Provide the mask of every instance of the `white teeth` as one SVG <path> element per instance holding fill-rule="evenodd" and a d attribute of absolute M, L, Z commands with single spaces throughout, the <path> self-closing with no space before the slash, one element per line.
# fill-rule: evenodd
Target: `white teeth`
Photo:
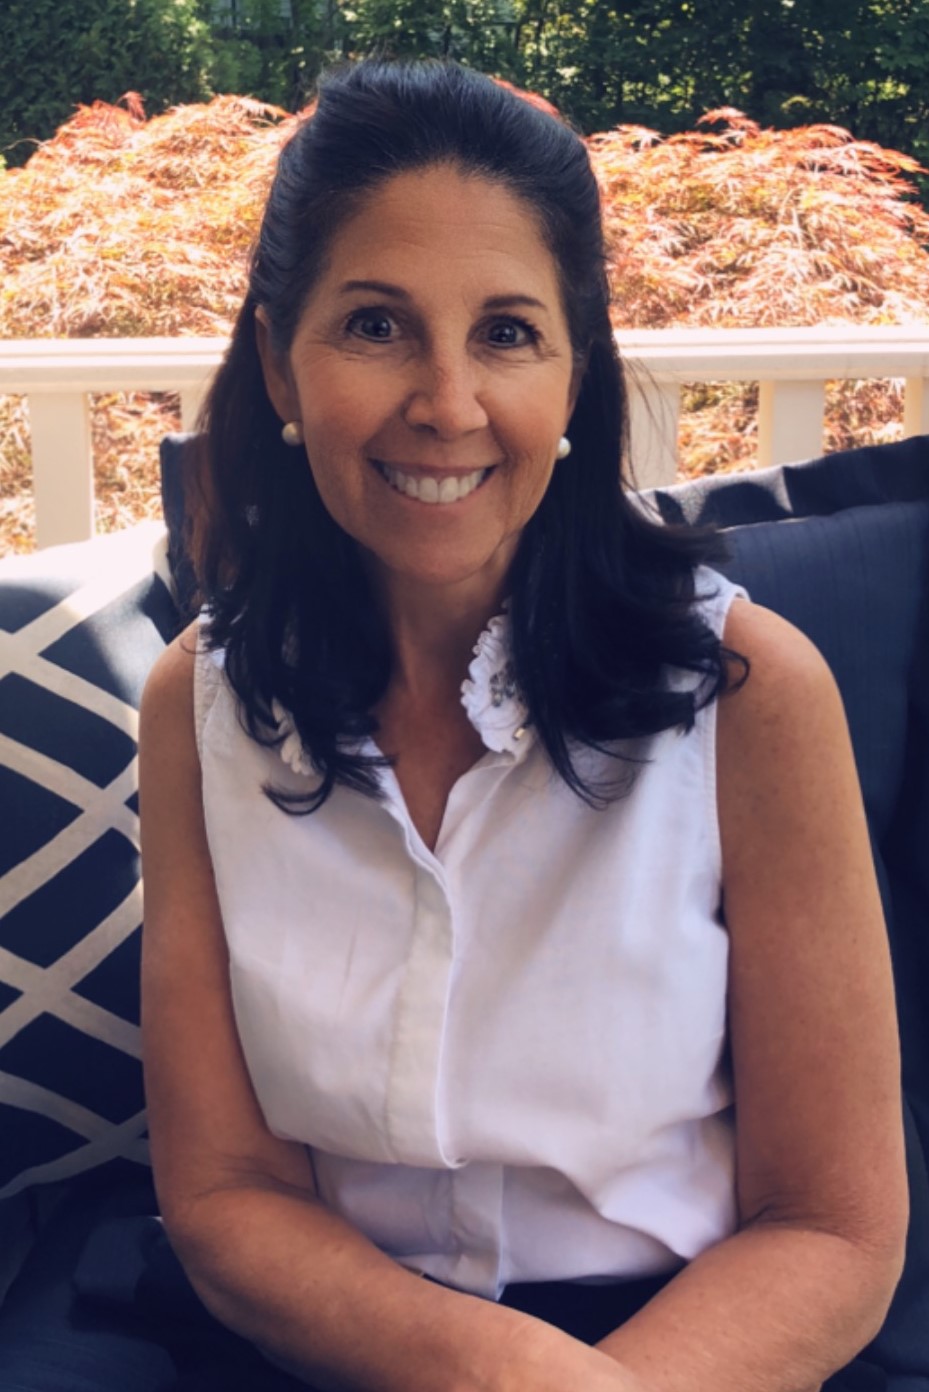
<path fill-rule="evenodd" d="M 410 497 L 429 504 L 443 504 L 452 503 L 467 497 L 485 478 L 490 471 L 481 468 L 464 477 L 444 476 L 441 480 L 431 476 L 419 477 L 408 475 L 397 469 L 381 464 L 379 470 L 388 483 L 398 491 Z"/>

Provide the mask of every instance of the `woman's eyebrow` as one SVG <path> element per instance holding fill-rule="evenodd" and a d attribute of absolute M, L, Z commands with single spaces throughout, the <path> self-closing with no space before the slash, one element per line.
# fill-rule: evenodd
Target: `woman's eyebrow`
<path fill-rule="evenodd" d="M 350 280 L 342 284 L 339 289 L 339 294 L 347 294 L 359 291 L 371 292 L 408 301 L 412 298 L 408 292 L 402 288 L 389 283 L 376 280 L 363 280 Z"/>
<path fill-rule="evenodd" d="M 362 292 L 373 293 L 408 302 L 413 298 L 410 293 L 401 287 L 380 280 L 355 279 L 344 282 L 339 288 L 340 295 Z M 520 306 L 534 308 L 544 311 L 548 308 L 543 302 L 531 296 L 520 293 L 508 293 L 491 296 L 484 300 L 483 308 L 489 310 Z"/>
<path fill-rule="evenodd" d="M 484 301 L 484 309 L 500 309 L 515 306 L 532 307 L 545 311 L 547 307 L 544 302 L 525 294 L 516 293 L 492 296 Z"/>

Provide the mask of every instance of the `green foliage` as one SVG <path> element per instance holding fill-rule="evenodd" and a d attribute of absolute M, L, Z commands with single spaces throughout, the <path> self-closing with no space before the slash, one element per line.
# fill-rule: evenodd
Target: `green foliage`
<path fill-rule="evenodd" d="M 689 128 L 705 110 L 734 106 L 765 126 L 788 127 L 821 120 L 848 127 L 858 136 L 908 151 L 929 163 L 929 0 L 700 0 L 518 0 L 516 77 L 569 112 L 585 131 L 604 130 L 621 123 L 639 123 L 667 132 Z"/>
<path fill-rule="evenodd" d="M 398 56 L 449 56 L 498 75 L 515 72 L 516 50 L 513 39 L 518 20 L 518 0 L 421 0 L 361 0 L 348 10 L 343 6 L 343 17 L 348 21 L 351 14 L 350 42 L 354 50 L 365 52 L 377 51 Z"/>
<path fill-rule="evenodd" d="M 31 146 L 8 148 L 13 141 L 47 137 L 79 102 L 116 99 L 129 88 L 140 92 L 150 113 L 219 92 L 245 94 L 295 110 L 306 100 L 319 69 L 332 59 L 374 52 L 410 56 L 448 56 L 546 95 L 586 133 L 636 123 L 667 133 L 687 129 L 708 109 L 734 106 L 765 126 L 788 127 L 827 121 L 929 163 L 929 0 L 288 0 L 6 0 L 0 12 L 0 144 L 11 162 L 22 162 Z"/>
<path fill-rule="evenodd" d="M 929 0 L 336 0 L 329 0 L 329 16 L 341 22 L 340 51 L 360 54 L 376 49 L 396 54 L 449 55 L 548 96 L 587 133 L 636 122 L 666 133 L 690 128 L 707 109 L 734 106 L 765 126 L 792 127 L 816 121 L 846 126 L 858 137 L 903 150 L 929 164 Z"/>
<path fill-rule="evenodd" d="M 290 0 L 289 6 L 283 7 L 280 0 L 236 0 L 234 8 L 224 13 L 216 11 L 209 0 L 201 0 L 207 13 L 212 15 L 209 84 L 214 93 L 253 95 L 265 101 L 293 110 L 302 104 L 318 71 L 328 56 L 325 47 L 326 16 L 318 0 Z"/>
<path fill-rule="evenodd" d="M 142 90 L 144 98 L 155 110 L 173 102 L 198 100 L 210 94 L 206 74 L 210 50 L 210 31 L 201 14 L 200 0 L 6 0 L 0 11 L 0 150 L 11 164 L 22 164 L 39 140 L 44 139 L 73 114 L 76 105 L 99 99 L 114 102 L 129 90 Z"/>

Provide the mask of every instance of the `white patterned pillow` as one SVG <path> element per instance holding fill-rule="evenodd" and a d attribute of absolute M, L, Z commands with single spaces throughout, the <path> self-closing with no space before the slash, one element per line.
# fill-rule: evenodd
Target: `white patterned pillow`
<path fill-rule="evenodd" d="M 0 1199 L 7 1200 L 34 1184 L 62 1180 L 117 1157 L 148 1163 L 141 1071 L 138 988 L 141 920 L 136 743 L 139 699 L 147 672 L 176 629 L 177 617 L 167 570 L 164 527 L 148 522 L 125 532 L 0 562 Z"/>

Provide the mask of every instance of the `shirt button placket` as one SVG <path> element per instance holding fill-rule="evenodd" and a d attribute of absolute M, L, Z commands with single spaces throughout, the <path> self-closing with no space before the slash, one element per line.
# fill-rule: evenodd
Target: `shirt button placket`
<path fill-rule="evenodd" d="M 386 1124 L 390 1145 L 398 1160 L 407 1164 L 444 1167 L 456 1163 L 445 1154 L 439 1130 L 438 1097 L 454 947 L 451 904 L 437 868 L 415 860 L 413 920 L 410 949 L 395 1014 L 386 1102 Z"/>

